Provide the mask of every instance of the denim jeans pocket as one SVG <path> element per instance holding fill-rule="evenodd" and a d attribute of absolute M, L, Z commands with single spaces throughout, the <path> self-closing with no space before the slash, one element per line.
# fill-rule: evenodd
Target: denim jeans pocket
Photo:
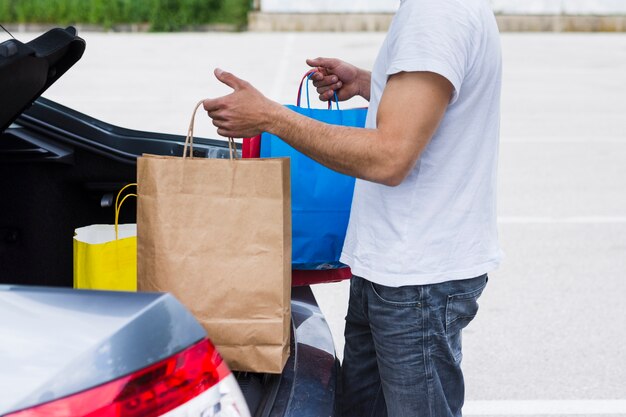
<path fill-rule="evenodd" d="M 478 299 L 481 295 L 486 285 L 486 282 L 478 288 L 468 292 L 450 295 L 448 296 L 447 300 L 445 317 L 446 319 L 446 336 L 448 344 L 455 362 L 459 362 L 462 358 L 462 352 L 461 331 L 473 320 L 479 310 Z"/>
<path fill-rule="evenodd" d="M 369 282 L 374 295 L 383 303 L 395 307 L 417 307 L 421 306 L 421 292 L 419 286 L 389 287 Z"/>

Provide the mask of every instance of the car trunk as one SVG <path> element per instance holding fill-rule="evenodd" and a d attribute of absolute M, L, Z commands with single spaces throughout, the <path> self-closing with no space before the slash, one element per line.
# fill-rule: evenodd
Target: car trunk
<path fill-rule="evenodd" d="M 0 221 L 0 283 L 60 287 L 73 287 L 73 252 L 72 239 L 76 228 L 92 224 L 112 224 L 114 217 L 112 202 L 117 191 L 124 185 L 136 181 L 136 157 L 144 152 L 167 155 L 182 155 L 182 137 L 131 131 L 108 125 L 44 99 L 40 98 L 26 113 L 0 135 L 0 193 L 4 196 Z M 250 373 L 235 373 L 253 414 L 258 416 L 269 415 L 281 376 Z M 227 145 L 219 141 L 197 139 L 193 150 L 197 156 L 212 157 L 228 157 Z M 129 200 L 120 214 L 120 223 L 134 223 L 136 219 L 135 201 Z"/>
<path fill-rule="evenodd" d="M 0 192 L 3 197 L 0 215 L 0 284 L 60 287 L 73 287 L 73 235 L 76 228 L 94 224 L 111 224 L 114 220 L 113 202 L 117 191 L 125 185 L 136 181 L 136 158 L 143 153 L 182 156 L 184 139 L 180 136 L 134 131 L 113 126 L 38 96 L 80 59 L 85 45 L 73 28 L 54 30 L 26 45 L 13 40 L 0 44 Z M 294 288 L 292 295 L 292 324 L 291 355 L 281 375 L 235 373 L 253 416 L 260 417 L 333 415 L 337 363 L 330 334 L 309 287 Z M 228 148 L 225 142 L 198 138 L 194 142 L 194 157 L 228 158 Z M 136 202 L 131 199 L 124 206 L 120 215 L 120 223 L 136 223 Z M 314 340 L 306 333 L 312 329 L 319 329 Z M 20 88 L 20 82 L 25 83 L 29 88 Z M 30 62 L 31 66 L 22 64 L 23 59 Z"/>

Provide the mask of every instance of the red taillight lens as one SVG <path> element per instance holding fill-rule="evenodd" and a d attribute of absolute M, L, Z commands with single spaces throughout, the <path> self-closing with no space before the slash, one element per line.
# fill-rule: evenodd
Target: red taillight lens
<path fill-rule="evenodd" d="M 212 344 L 206 339 L 189 348 L 162 361 L 127 376 L 83 392 L 28 409 L 9 414 L 5 417 L 140 417 L 159 416 L 196 397 L 231 373 Z"/>

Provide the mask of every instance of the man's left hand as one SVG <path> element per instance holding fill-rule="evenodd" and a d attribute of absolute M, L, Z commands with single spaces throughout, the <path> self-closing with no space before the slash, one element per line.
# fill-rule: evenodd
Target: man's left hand
<path fill-rule="evenodd" d="M 255 136 L 267 131 L 272 119 L 272 109 L 280 105 L 268 99 L 248 82 L 218 68 L 214 72 L 217 79 L 235 90 L 231 94 L 213 99 L 207 99 L 203 101 L 203 106 L 212 120 L 214 126 L 218 128 L 217 133 L 224 137 L 242 138 Z"/>

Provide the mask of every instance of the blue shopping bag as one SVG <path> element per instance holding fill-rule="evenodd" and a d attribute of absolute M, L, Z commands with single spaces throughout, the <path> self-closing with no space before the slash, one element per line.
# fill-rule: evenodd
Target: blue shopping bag
<path fill-rule="evenodd" d="M 296 150 L 275 135 L 262 133 L 260 157 L 290 157 L 291 175 L 292 221 L 292 268 L 301 270 L 330 269 L 344 267 L 339 261 L 349 219 L 355 179 L 331 170 Z M 335 99 L 336 109 L 322 109 L 314 109 L 310 107 L 308 81 L 314 72 L 308 72 L 300 84 L 296 106 L 286 105 L 290 109 L 308 117 L 330 124 L 355 127 L 364 127 L 367 113 L 367 108 L 340 110 L 336 94 Z M 306 89 L 307 107 L 300 107 L 300 91 L 306 78 Z"/>

